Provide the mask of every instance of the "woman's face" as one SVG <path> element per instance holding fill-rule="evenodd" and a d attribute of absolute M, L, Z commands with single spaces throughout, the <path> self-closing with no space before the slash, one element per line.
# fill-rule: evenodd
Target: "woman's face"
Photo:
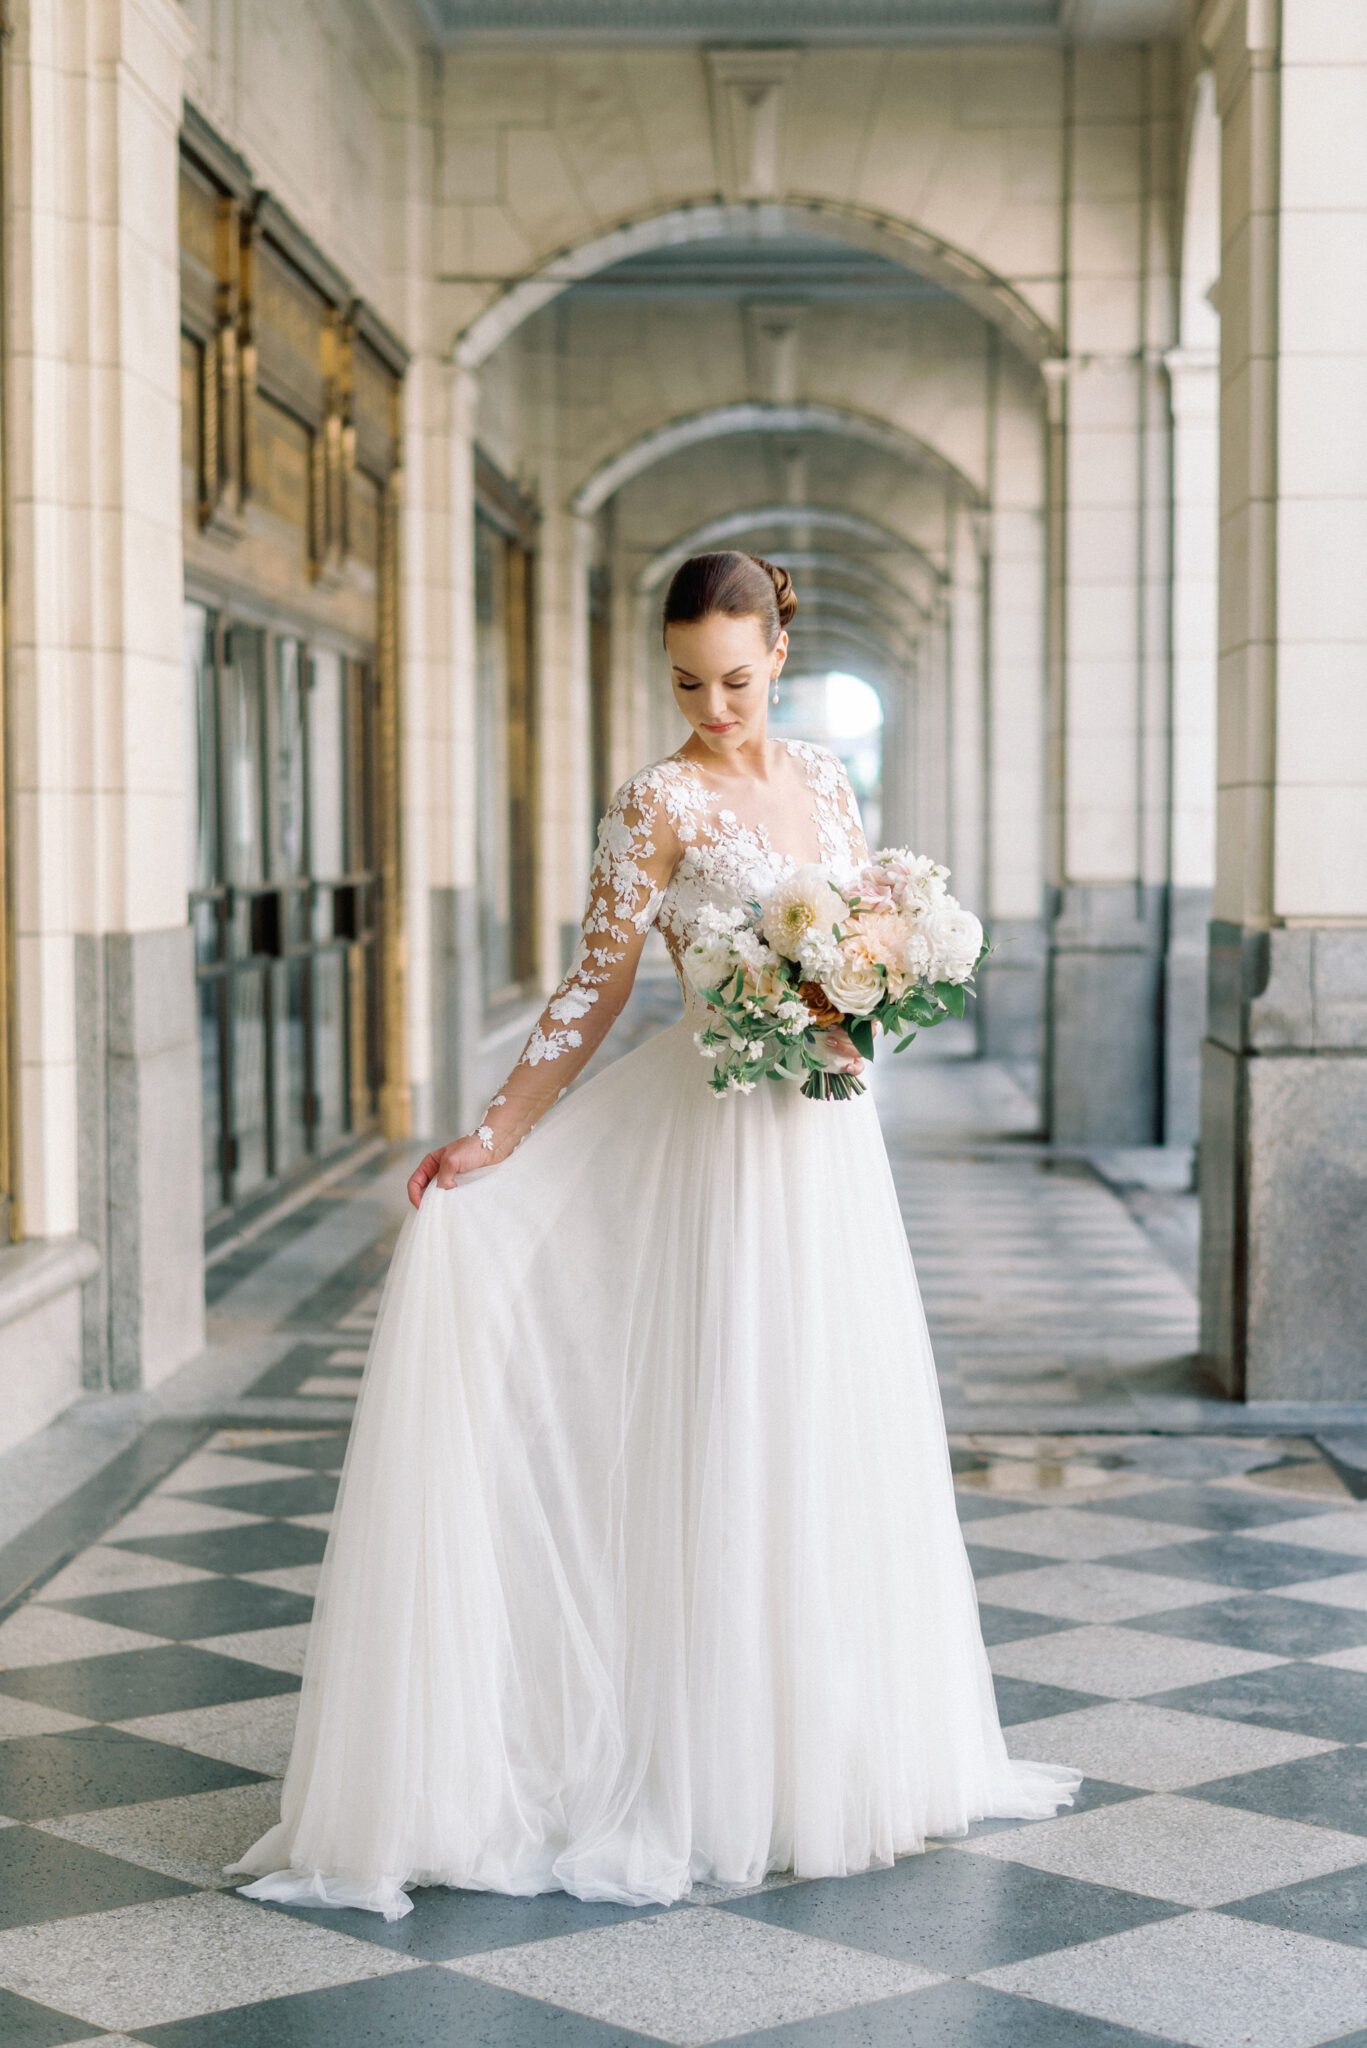
<path fill-rule="evenodd" d="M 782 630 L 772 650 L 767 647 L 759 616 L 714 613 L 692 623 L 672 622 L 664 634 L 676 702 L 700 742 L 714 753 L 727 754 L 763 736 L 767 725 L 767 702 L 773 676 L 781 669 L 789 638 Z"/>

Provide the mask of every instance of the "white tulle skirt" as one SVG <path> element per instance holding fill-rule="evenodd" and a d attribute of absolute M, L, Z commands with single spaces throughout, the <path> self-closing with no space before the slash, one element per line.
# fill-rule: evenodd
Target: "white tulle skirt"
<path fill-rule="evenodd" d="M 700 1880 L 751 1887 L 772 1869 L 812 1878 L 882 1867 L 985 1816 L 1042 1817 L 1073 1801 L 1079 1770 L 1007 1756 L 959 1521 L 931 1347 L 873 1096 L 819 1103 L 771 1083 L 717 1100 L 685 1017 L 570 1090 L 507 1160 L 428 1193 L 402 1226 L 379 1304 L 320 1577 L 279 1820 L 224 1874 L 261 1873 L 245 1895 L 407 1914 L 409 1886 L 430 1884 L 630 1903 L 671 1902 Z"/>

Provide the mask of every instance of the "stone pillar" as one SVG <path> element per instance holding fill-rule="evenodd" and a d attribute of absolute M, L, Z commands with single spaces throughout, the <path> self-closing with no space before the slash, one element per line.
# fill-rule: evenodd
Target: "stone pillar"
<path fill-rule="evenodd" d="M 541 974 L 548 994 L 572 957 L 581 926 L 595 822 L 593 815 L 588 610 L 588 576 L 594 553 L 593 518 L 571 512 L 560 503 L 552 467 L 542 478 L 545 512 L 539 540 L 537 624 L 542 863 L 540 872 Z"/>
<path fill-rule="evenodd" d="M 120 6 L 19 7 L 9 56 L 13 297 L 7 316 L 13 382 L 10 444 L 16 721 L 15 806 L 20 978 L 20 1105 L 27 1232 L 35 1238 L 81 1234 L 100 1254 L 82 1304 L 84 1385 L 150 1387 L 202 1349 L 204 1329 L 200 1061 L 187 886 L 192 773 L 181 643 L 182 568 L 179 357 L 178 136 L 189 25 L 175 0 L 124 0 Z"/>
<path fill-rule="evenodd" d="M 952 890 L 968 906 L 980 912 L 984 905 L 985 778 L 984 773 L 984 548 L 990 524 L 985 517 L 964 515 L 956 523 L 951 582 L 947 593 L 950 755 L 947 780 L 948 822 L 945 858 L 952 869 Z"/>
<path fill-rule="evenodd" d="M 1168 501 L 1166 397 L 1155 347 L 1172 339 L 1167 249 L 1162 237 L 1171 154 L 1168 79 L 1153 51 L 1134 51 L 1125 63 L 1099 69 L 1080 51 L 1073 64 L 1067 215 L 1069 262 L 1063 357 L 1046 366 L 1051 442 L 1050 964 L 1046 1115 L 1051 1136 L 1064 1143 L 1143 1144 L 1160 1132 L 1162 958 L 1166 869 L 1166 602 Z"/>
<path fill-rule="evenodd" d="M 1168 889 L 1163 982 L 1161 1135 L 1167 1143 L 1193 1144 L 1198 1133 L 1201 1043 L 1205 1033 L 1208 936 L 1214 866 L 1214 795 L 1218 534 L 1218 353 L 1212 349 L 1173 349 L 1166 354 L 1173 447 L 1173 570 L 1171 612 L 1171 796 L 1168 849 Z"/>
<path fill-rule="evenodd" d="M 446 1140 L 472 1128 L 486 1097 L 476 1100 L 485 1079 L 478 1057 L 483 1026 L 478 901 L 476 810 L 478 761 L 475 694 L 476 652 L 474 568 L 474 453 L 479 395 L 478 372 L 461 364 L 418 361 L 409 369 L 417 393 L 427 392 L 426 420 L 431 442 L 424 519 L 428 563 L 420 592 L 413 588 L 418 566 L 410 561 L 410 598 L 422 610 L 421 657 L 413 649 L 410 622 L 410 659 L 422 659 L 425 718 L 421 738 L 430 822 L 430 1027 L 432 1035 L 431 1134 Z"/>
<path fill-rule="evenodd" d="M 1229 1390 L 1248 1399 L 1359 1400 L 1367 1389 L 1367 700 L 1367 326 L 1362 282 L 1367 275 L 1367 15 L 1355 8 L 1217 0 L 1201 24 L 1215 64 L 1222 128 L 1219 701 L 1216 881 L 1202 1093 L 1202 1344 Z"/>
<path fill-rule="evenodd" d="M 1046 994 L 1044 927 L 1045 647 L 1045 531 L 1038 505 L 999 501 L 990 514 L 984 550 L 984 631 L 988 697 L 984 726 L 984 886 L 978 909 L 995 949 L 979 981 L 981 1049 L 991 1058 L 1038 1060 L 1043 1050 Z"/>

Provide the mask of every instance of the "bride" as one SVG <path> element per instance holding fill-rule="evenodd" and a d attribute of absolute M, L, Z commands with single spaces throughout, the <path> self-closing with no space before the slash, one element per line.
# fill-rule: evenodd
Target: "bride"
<path fill-rule="evenodd" d="M 731 550 L 686 560 L 666 593 L 662 631 L 687 740 L 620 786 L 600 824 L 579 951 L 476 1129 L 422 1160 L 381 1295 L 318 1586 L 279 1818 L 224 1874 L 260 1873 L 244 1895 L 406 1915 L 411 1886 L 429 1884 L 629 1903 L 671 1902 L 700 1882 L 752 1888 L 774 1869 L 811 1877 L 867 1871 L 990 1816 L 1043 1817 L 1074 1801 L 1079 1770 L 1007 1756 L 959 1520 L 931 1347 L 873 1096 L 812 1101 L 792 1083 L 715 1096 L 693 1035 L 709 1014 L 681 968 L 702 905 L 743 903 L 811 860 L 847 873 L 868 854 L 853 792 L 839 759 L 820 745 L 765 734 L 796 602 L 785 570 Z M 565 1094 L 623 1007 L 650 926 L 658 926 L 681 982 L 684 1016 Z M 831 1032 L 832 1056 L 857 1070 L 860 1057 L 843 1032 Z"/>

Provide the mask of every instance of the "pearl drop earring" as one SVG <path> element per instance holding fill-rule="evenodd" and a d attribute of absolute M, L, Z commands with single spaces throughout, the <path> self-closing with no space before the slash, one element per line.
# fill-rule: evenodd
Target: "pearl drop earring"
<path fill-rule="evenodd" d="M 771 703 L 776 706 L 779 702 L 778 673 L 776 669 L 771 676 L 772 687 L 771 694 Z"/>

